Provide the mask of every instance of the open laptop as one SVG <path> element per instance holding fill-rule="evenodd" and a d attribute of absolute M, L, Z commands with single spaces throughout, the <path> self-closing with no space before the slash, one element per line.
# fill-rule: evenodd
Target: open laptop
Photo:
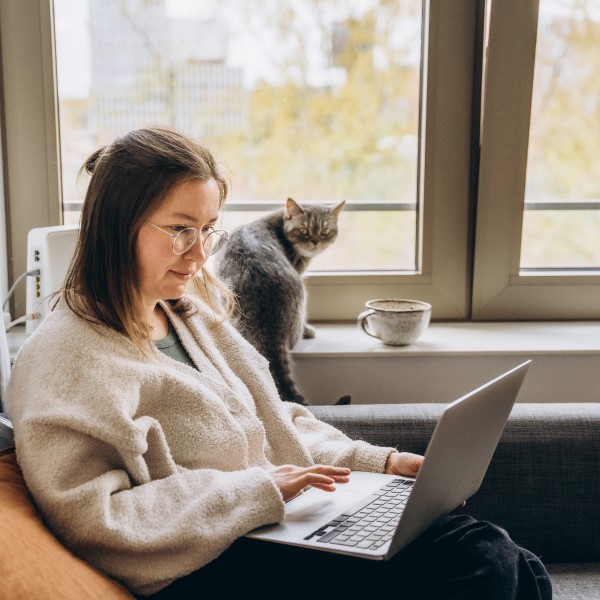
<path fill-rule="evenodd" d="M 246 534 L 252 538 L 378 560 L 389 559 L 427 529 L 436 520 L 452 511 L 479 489 L 523 381 L 531 364 L 528 360 L 448 405 L 443 411 L 428 445 L 423 463 L 416 479 L 365 472 L 352 472 L 348 483 L 339 485 L 333 493 L 312 488 L 286 503 L 284 520 L 278 524 L 262 527 Z"/>

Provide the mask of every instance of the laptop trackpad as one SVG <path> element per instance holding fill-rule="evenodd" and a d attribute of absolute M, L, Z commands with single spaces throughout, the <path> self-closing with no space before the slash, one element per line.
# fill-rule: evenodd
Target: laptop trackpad
<path fill-rule="evenodd" d="M 348 508 L 359 502 L 373 491 L 377 489 L 388 480 L 395 477 L 380 474 L 361 472 L 352 472 L 348 483 L 338 485 L 335 492 L 327 492 L 314 488 L 310 488 L 301 495 L 286 503 L 284 521 L 277 524 L 259 528 L 247 534 L 249 537 L 277 541 L 299 540 L 312 533 L 317 529 L 342 513 Z"/>

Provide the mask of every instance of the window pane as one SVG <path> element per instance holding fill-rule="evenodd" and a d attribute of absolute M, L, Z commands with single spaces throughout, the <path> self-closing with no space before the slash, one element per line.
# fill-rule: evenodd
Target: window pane
<path fill-rule="evenodd" d="M 238 203 L 283 204 L 288 195 L 300 202 L 346 202 L 337 243 L 312 263 L 312 270 L 416 270 L 417 186 L 421 44 L 421 0 L 202 0 L 93 0 L 54 0 L 55 12 L 65 220 L 73 223 L 84 192 L 85 180 L 76 185 L 76 174 L 86 155 L 125 131 L 150 123 L 169 123 L 202 140 L 230 171 L 232 209 Z M 256 218 L 257 211 L 232 211 L 224 216 L 224 227 Z"/>
<path fill-rule="evenodd" d="M 536 54 L 527 173 L 521 260 L 521 268 L 600 268 L 600 87 L 600 2 L 596 0 L 541 0 Z"/>

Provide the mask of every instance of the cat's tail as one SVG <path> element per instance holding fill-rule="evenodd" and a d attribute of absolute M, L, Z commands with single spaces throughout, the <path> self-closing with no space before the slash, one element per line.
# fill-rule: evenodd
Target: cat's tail
<path fill-rule="evenodd" d="M 279 348 L 264 348 L 260 350 L 268 361 L 270 370 L 281 398 L 286 401 L 294 402 L 303 405 L 308 405 L 309 403 L 299 391 L 293 378 L 291 364 L 292 360 L 289 351 Z"/>
<path fill-rule="evenodd" d="M 347 405 L 351 404 L 351 396 L 349 395 L 345 395 L 341 397 L 333 404 L 337 406 L 343 405 Z"/>

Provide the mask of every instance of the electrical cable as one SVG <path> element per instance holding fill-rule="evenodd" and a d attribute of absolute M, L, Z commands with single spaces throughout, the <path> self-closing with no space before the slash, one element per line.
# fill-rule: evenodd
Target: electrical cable
<path fill-rule="evenodd" d="M 5 326 L 5 330 L 7 331 L 13 327 L 17 325 L 25 322 L 29 320 L 35 320 L 40 318 L 40 313 L 33 313 L 31 314 L 22 316 L 10 322 Z"/>
<path fill-rule="evenodd" d="M 29 276 L 37 276 L 41 273 L 39 269 L 35 269 L 23 273 L 17 278 L 9 290 L 5 299 L 2 306 L 4 310 L 17 285 L 24 277 Z"/>

